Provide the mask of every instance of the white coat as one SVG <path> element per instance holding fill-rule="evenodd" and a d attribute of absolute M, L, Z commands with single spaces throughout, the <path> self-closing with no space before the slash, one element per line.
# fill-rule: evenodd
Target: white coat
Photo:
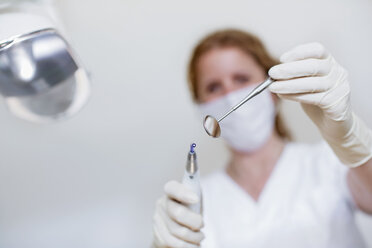
<path fill-rule="evenodd" d="M 312 145 L 289 143 L 285 148 L 257 202 L 254 200 L 223 171 L 216 172 L 202 180 L 204 218 L 205 226 L 203 230 L 206 237 L 202 244 L 202 248 L 292 248 L 345 248 L 366 247 L 353 219 L 356 208 L 348 188 L 346 178 L 347 167 L 340 162 L 326 143 Z"/>

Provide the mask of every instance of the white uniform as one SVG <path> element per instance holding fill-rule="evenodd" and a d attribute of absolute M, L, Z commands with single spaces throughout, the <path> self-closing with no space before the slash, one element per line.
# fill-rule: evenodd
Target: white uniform
<path fill-rule="evenodd" d="M 216 172 L 202 180 L 204 217 L 205 226 L 203 230 L 206 237 L 202 244 L 202 248 L 245 248 L 249 247 L 288 248 L 294 247 L 309 248 L 344 248 L 366 247 L 354 221 L 354 212 L 356 208 L 348 188 L 346 178 L 347 169 L 336 157 L 326 143 L 312 145 L 289 143 L 285 148 L 259 198 L 257 203 L 223 171 Z"/>

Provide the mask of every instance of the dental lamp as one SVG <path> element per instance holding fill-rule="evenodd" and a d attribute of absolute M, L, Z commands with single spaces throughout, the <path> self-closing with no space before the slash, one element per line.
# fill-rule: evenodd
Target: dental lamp
<path fill-rule="evenodd" d="M 66 118 L 76 114 L 85 104 L 90 94 L 90 84 L 87 73 L 68 42 L 61 34 L 58 29 L 55 17 L 50 15 L 50 4 L 42 1 L 13 1 L 0 1 L 0 92 L 10 112 L 22 119 L 34 122 L 49 122 Z M 49 8 L 44 14 L 36 13 L 27 9 L 32 5 L 36 5 L 40 8 Z"/>

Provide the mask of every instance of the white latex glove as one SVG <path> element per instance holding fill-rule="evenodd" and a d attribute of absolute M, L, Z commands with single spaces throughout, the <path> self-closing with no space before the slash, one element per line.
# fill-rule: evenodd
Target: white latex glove
<path fill-rule="evenodd" d="M 157 202 L 153 220 L 154 238 L 153 246 L 159 248 L 167 247 L 176 248 L 193 248 L 200 247 L 200 243 L 204 238 L 204 234 L 200 230 L 203 225 L 203 219 L 201 215 L 194 212 L 187 208 L 187 204 L 195 204 L 200 200 L 196 194 L 188 187 L 176 181 L 170 181 L 165 185 L 164 190 L 166 195 L 160 198 Z"/>
<path fill-rule="evenodd" d="M 355 167 L 366 163 L 372 156 L 372 133 L 356 115 L 352 111 L 350 101 L 350 87 L 347 78 L 347 73 L 345 69 L 340 66 L 321 44 L 317 43 L 309 43 L 297 47 L 283 54 L 279 60 L 283 63 L 271 68 L 269 72 L 270 77 L 278 81 L 273 83 L 269 89 L 283 98 L 300 102 L 303 108 L 306 113 L 316 125 L 325 139 L 329 144 L 342 163 L 351 167 Z"/>

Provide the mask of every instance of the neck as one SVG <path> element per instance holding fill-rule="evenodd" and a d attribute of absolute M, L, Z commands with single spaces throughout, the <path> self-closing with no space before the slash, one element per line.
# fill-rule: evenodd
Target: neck
<path fill-rule="evenodd" d="M 244 153 L 232 150 L 232 156 L 229 164 L 226 170 L 227 174 L 242 187 L 250 191 L 247 187 L 253 187 L 260 191 L 263 187 L 269 177 L 271 172 L 278 160 L 282 152 L 285 145 L 284 141 L 274 132 L 264 146 L 253 152 L 249 153 Z"/>

